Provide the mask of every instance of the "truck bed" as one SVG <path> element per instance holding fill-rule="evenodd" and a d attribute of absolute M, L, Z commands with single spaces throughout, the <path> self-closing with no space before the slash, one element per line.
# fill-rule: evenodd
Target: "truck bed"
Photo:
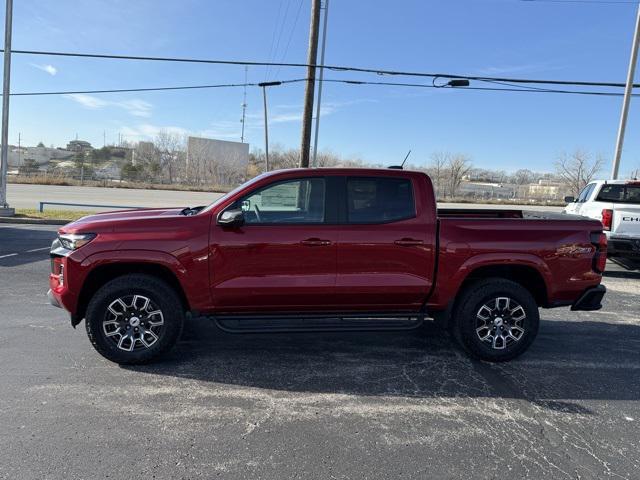
<path fill-rule="evenodd" d="M 574 215 L 557 212 L 527 210 L 515 209 L 479 209 L 471 208 L 467 209 L 453 208 L 437 208 L 437 214 L 438 218 L 458 218 L 462 219 L 466 218 L 473 219 L 515 219 L 548 220 L 582 220 L 585 218 L 579 215 Z"/>

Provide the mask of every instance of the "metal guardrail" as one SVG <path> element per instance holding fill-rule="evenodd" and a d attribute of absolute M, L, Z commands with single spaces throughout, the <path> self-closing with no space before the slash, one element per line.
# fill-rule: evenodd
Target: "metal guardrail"
<path fill-rule="evenodd" d="M 107 208 L 120 209 L 134 209 L 145 208 L 137 206 L 107 205 L 87 204 L 70 203 L 41 201 L 39 204 L 39 212 L 44 212 L 44 205 L 68 206 L 79 207 Z"/>

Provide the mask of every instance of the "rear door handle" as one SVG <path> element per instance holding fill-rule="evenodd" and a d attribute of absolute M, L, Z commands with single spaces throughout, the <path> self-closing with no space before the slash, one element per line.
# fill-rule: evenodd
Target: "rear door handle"
<path fill-rule="evenodd" d="M 421 240 L 408 238 L 402 238 L 404 239 L 395 240 L 394 244 L 401 246 L 415 246 L 422 245 L 425 243 Z"/>
<path fill-rule="evenodd" d="M 331 241 L 317 238 L 311 238 L 301 241 L 302 245 L 307 246 L 327 246 L 331 245 Z"/>

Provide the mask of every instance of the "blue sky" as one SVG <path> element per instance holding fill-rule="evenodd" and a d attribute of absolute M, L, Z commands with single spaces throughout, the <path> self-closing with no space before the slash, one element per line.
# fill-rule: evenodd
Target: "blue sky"
<path fill-rule="evenodd" d="M 635 19 L 634 4 L 609 4 L 526 2 L 517 0 L 399 0 L 393 1 L 331 0 L 326 64 L 477 75 L 624 82 Z M 412 148 L 412 162 L 427 164 L 432 151 L 452 151 L 468 153 L 477 167 L 514 170 L 522 167 L 549 172 L 557 155 L 579 147 L 611 158 L 622 98 L 475 91 L 325 84 L 319 148 L 381 164 L 397 163 Z M 13 49 L 275 61 L 306 62 L 310 0 L 136 0 L 48 1 L 15 1 Z M 10 143 L 17 143 L 19 131 L 25 144 L 63 145 L 77 135 L 101 147 L 105 130 L 108 144 L 117 140 L 119 132 L 132 142 L 155 134 L 160 128 L 239 141 L 242 88 L 202 91 L 109 94 L 69 97 L 12 97 Z M 13 55 L 12 92 L 125 88 L 243 82 L 244 67 Z M 270 140 L 288 148 L 299 146 L 303 88 L 302 83 L 269 89 Z M 640 99 L 633 99 L 621 172 L 640 168 Z M 255 88 L 248 90 L 246 140 L 253 146 L 263 148 L 262 92 Z M 249 82 L 304 77 L 301 69 L 249 67 Z M 396 81 L 402 78 L 328 71 L 326 77 Z"/>

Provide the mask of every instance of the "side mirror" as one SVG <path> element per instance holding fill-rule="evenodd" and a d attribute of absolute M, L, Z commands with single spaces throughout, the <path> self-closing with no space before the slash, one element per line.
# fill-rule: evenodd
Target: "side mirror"
<path fill-rule="evenodd" d="M 224 211 L 218 216 L 217 223 L 219 225 L 229 227 L 238 227 L 244 224 L 244 212 L 240 209 L 230 209 Z"/>
<path fill-rule="evenodd" d="M 565 196 L 564 198 L 564 202 L 567 203 L 571 203 L 575 202 L 575 197 L 571 196 Z"/>

